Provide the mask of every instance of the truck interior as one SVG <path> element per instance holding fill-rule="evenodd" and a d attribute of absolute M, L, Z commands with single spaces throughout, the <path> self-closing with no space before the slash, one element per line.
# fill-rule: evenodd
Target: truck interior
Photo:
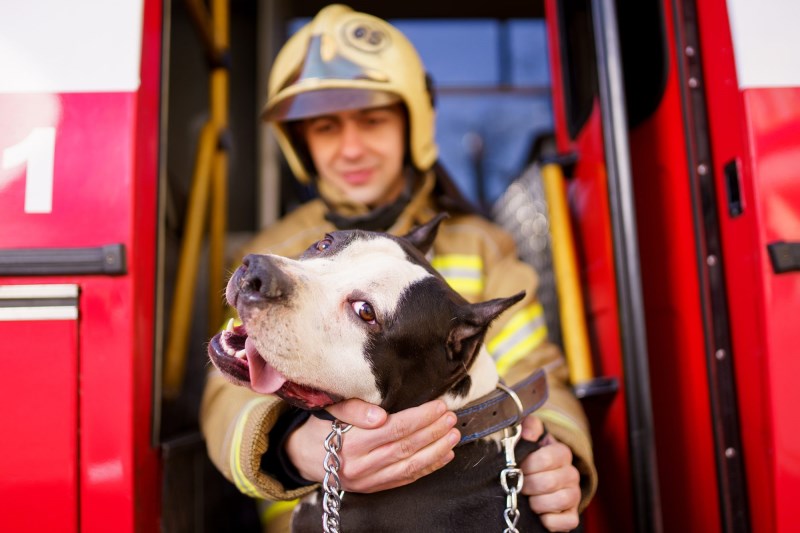
<path fill-rule="evenodd" d="M 680 414 L 691 408 L 691 395 L 673 417 L 681 365 L 704 365 L 680 359 L 703 331 L 678 336 L 669 333 L 686 325 L 671 309 L 688 305 L 671 286 L 695 278 L 693 208 L 687 190 L 685 147 L 666 136 L 680 125 L 680 98 L 670 14 L 659 1 L 615 2 L 600 0 L 459 2 L 457 7 L 443 2 L 370 2 L 359 0 L 347 4 L 396 24 L 415 43 L 434 80 L 437 93 L 437 134 L 442 160 L 463 191 L 478 207 L 515 235 L 522 256 L 539 270 L 551 339 L 564 347 L 576 327 L 585 335 L 584 354 L 570 361 L 573 384 L 590 418 L 601 486 L 584 519 L 586 531 L 644 531 L 662 520 L 669 532 L 681 519 L 660 510 L 682 508 L 693 495 L 709 490 L 716 496 L 714 472 L 682 496 L 672 489 L 691 475 L 692 461 L 672 462 L 692 455 L 675 435 L 681 432 Z M 205 340 L 220 326 L 223 279 L 239 244 L 313 194 L 295 183 L 260 115 L 271 61 L 286 37 L 327 3 L 282 0 L 174 1 L 166 5 L 163 67 L 161 245 L 164 258 L 159 296 L 161 316 L 157 345 L 164 369 L 153 430 L 164 457 L 163 507 L 165 531 L 258 531 L 259 526 L 253 503 L 220 477 L 208 460 L 197 426 L 197 410 L 207 367 Z M 684 239 L 685 258 L 663 257 L 663 242 Z M 708 412 L 693 428 L 711 450 Z M 556 279 L 554 260 L 571 272 L 571 291 Z M 655 440 L 672 454 L 655 456 Z M 650 375 L 655 372 L 670 376 L 651 385 Z M 654 432 L 653 413 L 659 418 L 659 435 Z M 712 515 L 708 527 L 719 526 Z"/>

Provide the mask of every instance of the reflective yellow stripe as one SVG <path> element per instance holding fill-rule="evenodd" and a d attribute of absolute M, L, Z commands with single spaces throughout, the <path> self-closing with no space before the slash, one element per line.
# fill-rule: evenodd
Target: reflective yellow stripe
<path fill-rule="evenodd" d="M 448 277 L 443 274 L 448 284 L 457 292 L 462 295 L 466 295 L 479 294 L 483 292 L 483 284 L 482 280 L 474 280 L 459 278 Z"/>
<path fill-rule="evenodd" d="M 251 411 L 259 404 L 268 400 L 265 398 L 256 398 L 247 403 L 235 426 L 234 432 L 231 445 L 231 458 L 230 466 L 235 485 L 243 493 L 252 497 L 257 497 L 261 496 L 260 491 L 248 480 L 241 467 L 241 445 L 245 427 Z"/>
<path fill-rule="evenodd" d="M 299 499 L 287 501 L 280 501 L 272 502 L 266 507 L 262 513 L 261 518 L 263 524 L 268 524 L 273 520 L 283 514 L 291 511 L 299 501 Z"/>
<path fill-rule="evenodd" d="M 453 254 L 444 254 L 435 256 L 432 261 L 434 268 L 438 270 L 443 269 L 462 268 L 476 270 L 482 272 L 483 268 L 483 261 L 481 256 L 477 255 Z"/>
<path fill-rule="evenodd" d="M 500 332 L 489 343 L 487 347 L 490 352 L 494 355 L 501 345 L 505 343 L 525 327 L 529 327 L 531 324 L 544 316 L 543 308 L 539 302 L 535 302 L 516 312 Z"/>
<path fill-rule="evenodd" d="M 478 295 L 483 292 L 484 287 L 483 270 L 483 260 L 481 256 L 476 255 L 452 254 L 436 255 L 432 261 L 432 265 L 446 280 L 452 288 L 463 295 Z"/>
<path fill-rule="evenodd" d="M 547 336 L 547 329 L 542 306 L 539 302 L 535 302 L 514 314 L 498 335 L 488 343 L 487 348 L 495 360 L 498 370 L 502 375 L 510 367 L 542 342 Z"/>
<path fill-rule="evenodd" d="M 560 412 L 555 410 L 551 407 L 545 407 L 540 409 L 536 413 L 536 415 L 541 418 L 543 422 L 551 421 L 559 425 L 572 427 L 578 432 L 582 433 L 586 430 L 577 424 L 578 423 L 568 416 Z"/>
<path fill-rule="evenodd" d="M 511 366 L 524 357 L 547 337 L 547 329 L 543 326 L 535 331 L 532 335 L 528 336 L 524 341 L 517 344 L 509 351 L 504 354 L 496 363 L 499 374 L 503 375 Z"/>

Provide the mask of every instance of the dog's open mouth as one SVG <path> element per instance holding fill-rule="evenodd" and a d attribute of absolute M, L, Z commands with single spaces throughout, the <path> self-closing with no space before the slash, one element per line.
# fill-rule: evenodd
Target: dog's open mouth
<path fill-rule="evenodd" d="M 274 368 L 261 356 L 248 336 L 245 325 L 233 326 L 232 319 L 227 328 L 212 338 L 208 347 L 209 354 L 220 371 L 237 381 L 248 385 L 256 392 L 267 394 L 275 394 L 291 404 L 304 409 L 315 410 L 337 402 L 342 399 L 336 395 L 288 380 L 284 375 Z"/>

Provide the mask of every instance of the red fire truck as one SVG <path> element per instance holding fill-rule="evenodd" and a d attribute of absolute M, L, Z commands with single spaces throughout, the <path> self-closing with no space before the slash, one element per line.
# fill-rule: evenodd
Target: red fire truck
<path fill-rule="evenodd" d="M 792 0 L 560 0 L 440 3 L 416 1 L 375 3 L 361 0 L 349 5 L 391 20 L 540 20 L 546 29 L 552 132 L 551 148 L 537 155 L 536 173 L 547 192 L 554 284 L 573 384 L 591 419 L 600 486 L 584 517 L 585 532 L 791 532 L 800 519 L 800 418 L 794 377 L 800 375 L 800 31 L 800 4 Z M 294 21 L 311 16 L 325 3 L 278 0 L 118 0 L 33 0 L 0 4 L 0 322 L 6 362 L 0 380 L 0 528 L 4 531 L 258 531 L 250 504 L 210 467 L 197 427 L 196 412 L 205 364 L 203 342 L 220 321 L 226 259 L 233 242 L 279 216 L 294 200 L 274 144 L 257 121 L 268 64 Z M 499 84 L 495 92 L 515 95 L 516 88 Z M 512 54 L 500 46 L 501 64 Z M 501 219 L 507 203 L 493 211 Z M 180 112 L 201 105 L 202 112 Z"/>

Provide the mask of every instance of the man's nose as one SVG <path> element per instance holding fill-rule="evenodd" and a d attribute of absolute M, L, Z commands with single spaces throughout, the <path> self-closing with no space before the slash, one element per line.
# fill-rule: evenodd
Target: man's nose
<path fill-rule="evenodd" d="M 363 154 L 365 146 L 363 137 L 363 133 L 355 121 L 345 121 L 342 128 L 341 151 L 342 156 L 349 159 L 355 159 L 359 157 Z"/>

